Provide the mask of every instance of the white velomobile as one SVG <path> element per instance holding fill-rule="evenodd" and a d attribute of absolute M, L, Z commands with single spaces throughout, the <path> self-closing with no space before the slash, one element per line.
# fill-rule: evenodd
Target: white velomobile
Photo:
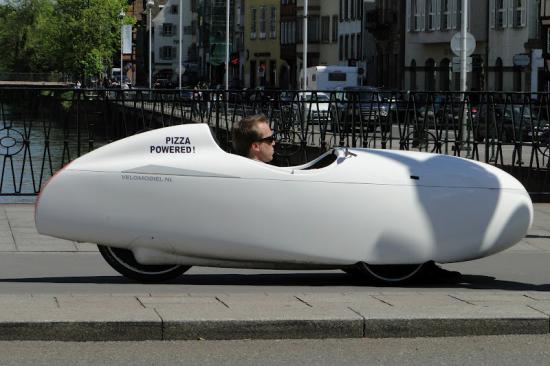
<path fill-rule="evenodd" d="M 43 189 L 37 201 L 35 219 L 39 233 L 80 242 L 98 243 L 102 255 L 113 268 L 125 276 L 141 281 L 163 281 L 178 276 L 192 266 L 230 267 L 277 269 L 338 269 L 363 273 L 385 281 L 405 280 L 416 274 L 423 263 L 432 260 L 442 263 L 464 261 L 482 257 L 504 250 L 523 238 L 532 222 L 533 209 L 530 197 L 520 182 L 500 169 L 479 162 L 443 155 L 413 152 L 369 149 L 336 148 L 304 165 L 292 167 L 276 167 L 225 152 L 218 146 L 207 124 L 190 124 L 158 129 L 119 140 L 76 159 L 53 177 Z"/>

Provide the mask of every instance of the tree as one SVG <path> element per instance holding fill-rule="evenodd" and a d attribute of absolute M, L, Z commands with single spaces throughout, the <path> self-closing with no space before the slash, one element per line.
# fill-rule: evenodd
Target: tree
<path fill-rule="evenodd" d="M 121 10 L 127 6 L 127 1 L 123 0 L 9 0 L 0 7 L 0 48 L 7 53 L 0 60 L 0 69 L 23 72 L 37 71 L 70 73 L 77 78 L 98 76 L 105 67 L 111 65 L 113 54 L 117 53 L 120 43 L 121 20 L 119 16 Z M 126 17 L 124 21 L 129 24 L 134 19 Z"/>
<path fill-rule="evenodd" d="M 42 42 L 47 40 L 41 40 L 43 27 L 48 24 L 47 21 L 51 16 L 53 9 L 53 4 L 51 0 L 9 0 L 4 4 L 0 6 L 0 49 L 2 49 L 3 55 L 0 59 L 0 68 L 8 71 L 17 72 L 26 72 L 35 71 L 35 63 L 34 58 L 42 47 Z"/>
<path fill-rule="evenodd" d="M 125 5 L 125 0 L 58 0 L 55 10 L 58 28 L 59 43 L 62 47 L 57 55 L 63 57 L 57 61 L 63 65 L 63 69 L 80 76 L 97 74 L 102 70 L 98 67 L 99 63 L 110 66 L 112 59 L 112 55 L 119 50 L 121 21 L 118 16 Z"/>

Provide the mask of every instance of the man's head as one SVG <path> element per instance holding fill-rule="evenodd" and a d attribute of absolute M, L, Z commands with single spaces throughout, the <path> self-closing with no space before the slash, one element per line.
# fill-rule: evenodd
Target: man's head
<path fill-rule="evenodd" d="M 238 154 L 252 159 L 264 162 L 268 162 L 273 159 L 275 140 L 272 132 L 269 126 L 267 118 L 263 115 L 255 115 L 246 117 L 235 123 L 232 128 L 232 138 L 234 151 Z"/>

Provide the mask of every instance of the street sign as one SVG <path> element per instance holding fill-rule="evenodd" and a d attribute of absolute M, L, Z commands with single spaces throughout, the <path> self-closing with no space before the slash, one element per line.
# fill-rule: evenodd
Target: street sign
<path fill-rule="evenodd" d="M 453 57 L 452 62 L 452 71 L 456 73 L 458 73 L 462 70 L 460 70 L 461 65 L 461 61 L 460 57 Z M 467 57 L 466 60 L 466 72 L 472 72 L 472 57 Z"/>
<path fill-rule="evenodd" d="M 463 45 L 463 39 L 460 32 L 456 32 L 450 41 L 451 49 L 456 56 L 461 56 L 461 53 Z M 468 32 L 466 34 L 466 56 L 471 56 L 475 50 L 476 46 L 476 41 L 473 35 Z"/>
<path fill-rule="evenodd" d="M 513 64 L 516 66 L 528 66 L 530 63 L 530 58 L 528 54 L 515 54 L 513 57 Z"/>

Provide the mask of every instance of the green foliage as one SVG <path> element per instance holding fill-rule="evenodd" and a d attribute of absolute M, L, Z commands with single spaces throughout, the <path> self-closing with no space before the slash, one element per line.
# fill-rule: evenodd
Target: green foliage
<path fill-rule="evenodd" d="M 118 15 L 128 2 L 124 0 L 8 0 L 0 6 L 0 47 L 5 55 L 0 58 L 0 70 L 4 69 L 15 72 L 59 72 L 70 73 L 79 78 L 99 75 L 104 68 L 111 65 L 112 57 L 120 47 L 120 30 L 122 22 Z M 124 23 L 131 23 L 131 18 L 125 18 Z"/>

